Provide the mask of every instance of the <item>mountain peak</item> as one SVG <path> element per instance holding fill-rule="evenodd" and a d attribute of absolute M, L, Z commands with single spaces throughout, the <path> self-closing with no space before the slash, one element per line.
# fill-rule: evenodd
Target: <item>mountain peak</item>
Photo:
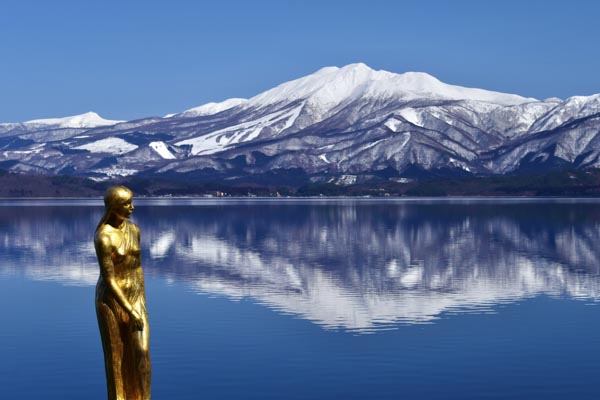
<path fill-rule="evenodd" d="M 43 125 L 56 128 L 89 128 L 114 125 L 124 121 L 112 120 L 108 120 L 101 117 L 95 112 L 90 111 L 85 113 L 73 116 L 59 118 L 37 119 L 24 122 L 24 124 L 33 125 Z"/>
<path fill-rule="evenodd" d="M 351 63 L 339 68 L 339 70 L 344 71 L 374 71 L 374 70 L 364 63 L 360 62 L 356 62 L 358 63 Z"/>
<path fill-rule="evenodd" d="M 263 105 L 294 101 L 300 99 L 307 99 L 312 98 L 313 102 L 320 103 L 337 103 L 350 95 L 356 88 L 372 78 L 375 71 L 362 63 L 356 63 L 347 65 L 343 67 L 325 67 L 320 69 L 314 73 L 279 85 L 250 99 L 249 102 L 252 105 Z"/>
<path fill-rule="evenodd" d="M 192 108 L 185 111 L 179 114 L 170 114 L 164 117 L 171 117 L 176 115 L 183 117 L 194 117 L 199 116 L 212 115 L 224 111 L 242 104 L 249 100 L 242 98 L 231 98 L 220 102 L 210 102 L 197 107 Z"/>
<path fill-rule="evenodd" d="M 467 100 L 481 101 L 503 105 L 514 105 L 538 100 L 516 95 L 446 84 L 430 74 L 419 72 L 394 73 L 383 70 L 375 70 L 363 63 L 354 63 L 339 67 L 325 67 L 307 76 L 287 82 L 254 97 L 249 100 L 250 105 L 264 106 L 270 104 L 291 102 L 301 99 L 309 100 L 312 104 L 322 108 L 328 108 L 352 98 L 367 97 L 395 97 L 409 99 L 420 99 Z"/>

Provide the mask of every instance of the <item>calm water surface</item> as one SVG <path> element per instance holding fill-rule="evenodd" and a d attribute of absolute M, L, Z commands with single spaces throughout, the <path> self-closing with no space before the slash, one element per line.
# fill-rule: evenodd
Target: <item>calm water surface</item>
<path fill-rule="evenodd" d="M 150 322 L 154 399 L 596 399 L 600 398 L 600 250 L 600 200 L 469 200 L 162 200 L 138 199 L 133 219 L 141 228 Z M 104 210 L 99 200 L 4 200 L 0 202 L 0 372 L 1 399 L 105 399 L 103 359 L 94 306 L 94 292 L 98 269 L 92 242 L 94 230 Z"/>

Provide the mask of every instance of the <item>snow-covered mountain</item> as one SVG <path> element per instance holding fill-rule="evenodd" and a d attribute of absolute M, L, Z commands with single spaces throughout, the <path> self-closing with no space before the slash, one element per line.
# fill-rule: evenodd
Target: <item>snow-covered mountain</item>
<path fill-rule="evenodd" d="M 402 74 L 374 70 L 362 63 L 356 63 L 341 68 L 335 67 L 325 67 L 311 75 L 285 83 L 254 97 L 249 101 L 250 105 L 270 105 L 298 100 L 307 100 L 316 107 L 320 107 L 324 111 L 344 102 L 362 98 L 370 98 L 374 99 L 391 98 L 409 100 L 427 98 L 433 100 L 468 100 L 483 101 L 505 105 L 514 105 L 536 100 L 524 98 L 520 96 L 445 84 L 427 73 L 409 72 Z"/>
<path fill-rule="evenodd" d="M 286 176 L 292 174 L 305 180 L 349 183 L 375 179 L 392 179 L 434 171 L 455 174 L 493 174 L 567 167 L 578 168 L 600 166 L 600 95 L 572 97 L 563 101 L 555 98 L 542 101 L 521 96 L 446 84 L 426 73 L 410 72 L 400 74 L 374 70 L 361 63 L 340 67 L 326 67 L 310 75 L 280 85 L 246 100 L 236 98 L 217 103 L 210 103 L 175 114 L 126 122 L 104 120 L 92 112 L 74 117 L 30 121 L 19 124 L 0 124 L 0 167 L 27 172 L 72 174 L 104 179 L 114 176 L 137 175 L 175 177 L 204 180 Z"/>
<path fill-rule="evenodd" d="M 27 121 L 24 124 L 32 126 L 51 126 L 59 128 L 92 128 L 102 126 L 108 126 L 117 124 L 124 121 L 108 120 L 104 119 L 94 112 L 89 112 L 79 115 L 61 118 L 40 119 Z"/>
<path fill-rule="evenodd" d="M 181 117 L 194 117 L 199 116 L 212 115 L 229 109 L 237 106 L 243 103 L 247 102 L 247 99 L 239 98 L 231 98 L 218 103 L 212 102 L 196 107 L 187 110 L 181 113 L 177 114 L 167 114 L 164 118 L 169 118 L 174 116 Z"/>
<path fill-rule="evenodd" d="M 0 124 L 0 128 L 13 128 L 22 127 L 30 130 L 48 128 L 93 128 L 101 126 L 110 126 L 124 121 L 110 120 L 104 119 L 94 112 L 88 112 L 83 114 L 60 118 L 37 119 L 28 121 L 21 123 L 4 123 Z"/>

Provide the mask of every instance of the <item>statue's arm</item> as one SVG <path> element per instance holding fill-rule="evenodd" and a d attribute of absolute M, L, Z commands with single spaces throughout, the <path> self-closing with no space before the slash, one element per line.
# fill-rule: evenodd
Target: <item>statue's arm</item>
<path fill-rule="evenodd" d="M 139 280 L 141 284 L 145 291 L 145 287 L 144 276 L 141 268 L 137 268 L 136 271 Z M 140 231 L 139 227 L 136 224 L 132 223 L 137 239 L 138 243 L 141 244 Z M 140 267 L 141 265 L 141 261 L 139 261 L 140 263 Z"/>
<path fill-rule="evenodd" d="M 101 232 L 99 232 L 95 239 L 95 248 L 100 267 L 100 274 L 111 290 L 114 294 L 117 301 L 126 311 L 132 319 L 136 328 L 140 330 L 143 329 L 143 321 L 139 313 L 135 310 L 122 291 L 115 278 L 114 266 L 111 257 L 112 245 L 109 235 Z"/>

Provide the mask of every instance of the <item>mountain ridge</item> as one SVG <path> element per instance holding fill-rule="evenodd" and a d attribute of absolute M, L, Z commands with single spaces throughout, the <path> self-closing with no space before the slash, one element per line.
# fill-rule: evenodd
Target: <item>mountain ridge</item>
<path fill-rule="evenodd" d="M 594 117 L 600 110 L 600 94 L 589 96 L 574 96 L 564 100 L 552 98 L 541 101 L 516 95 L 446 84 L 426 73 L 408 72 L 401 74 L 372 69 L 361 62 L 341 67 L 325 67 L 310 75 L 286 82 L 248 99 L 233 98 L 217 103 L 208 103 L 179 113 L 130 121 L 107 121 L 93 113 L 83 114 L 108 122 L 89 126 L 64 123 L 64 119 L 45 120 L 46 124 L 34 123 L 0 124 L 0 162 L 11 161 L 10 171 L 17 172 L 75 175 L 100 180 L 129 176 L 191 176 L 228 180 L 278 174 L 278 170 L 301 171 L 311 183 L 364 181 L 384 170 L 396 171 L 388 179 L 399 179 L 415 166 L 425 171 L 449 170 L 474 175 L 508 174 L 533 168 L 543 172 L 559 168 L 587 168 L 600 166 L 600 121 Z"/>

